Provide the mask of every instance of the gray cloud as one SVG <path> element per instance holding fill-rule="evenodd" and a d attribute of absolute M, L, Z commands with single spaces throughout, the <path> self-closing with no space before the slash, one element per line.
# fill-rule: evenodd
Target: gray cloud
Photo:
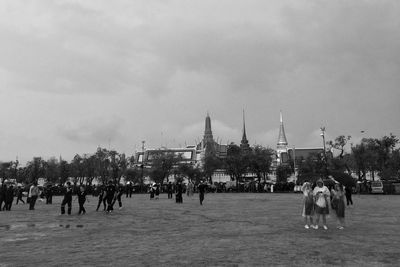
<path fill-rule="evenodd" d="M 157 146 L 162 138 L 182 143 L 200 138 L 204 132 L 195 133 L 193 125 L 202 122 L 207 111 L 211 113 L 219 137 L 224 140 L 239 141 L 241 130 L 241 109 L 245 108 L 250 143 L 256 142 L 275 147 L 274 133 L 279 123 L 279 109 L 283 110 L 289 143 L 299 146 L 321 145 L 320 137 L 314 133 L 322 125 L 327 126 L 327 134 L 333 138 L 340 134 L 357 135 L 362 128 L 372 136 L 379 136 L 391 132 L 400 135 L 400 126 L 398 122 L 400 91 L 400 63 L 399 4 L 395 1 L 232 1 L 136 1 L 71 1 L 37 2 L 14 1 L 0 4 L 0 96 L 6 100 L 0 107 L 0 112 L 11 115 L 0 119 L 4 137 L 23 136 L 33 126 L 39 130 L 30 133 L 31 138 L 68 153 L 81 151 L 82 143 L 107 144 L 109 137 L 116 147 L 129 150 L 132 144 L 146 139 L 148 146 Z M 1 144 L 0 149 L 13 158 L 17 151 L 38 151 L 36 147 L 21 149 L 15 139 Z M 23 145 L 29 147 L 29 139 Z M 49 148 L 44 154 L 52 154 Z"/>

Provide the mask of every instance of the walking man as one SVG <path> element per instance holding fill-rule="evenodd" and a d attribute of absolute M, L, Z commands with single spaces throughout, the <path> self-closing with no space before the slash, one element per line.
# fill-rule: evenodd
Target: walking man
<path fill-rule="evenodd" d="M 171 182 L 169 182 L 167 186 L 168 199 L 172 199 L 173 197 L 173 186 Z"/>
<path fill-rule="evenodd" d="M 29 195 L 28 195 L 30 199 L 29 204 L 29 210 L 34 210 L 35 204 L 40 192 L 36 181 L 34 181 L 29 190 Z"/>
<path fill-rule="evenodd" d="M 349 185 L 345 187 L 345 193 L 347 204 L 348 207 L 350 203 L 352 205 L 353 205 L 352 196 L 352 187 Z"/>
<path fill-rule="evenodd" d="M 98 198 L 98 203 L 96 211 L 98 211 L 101 204 L 102 202 L 103 204 L 103 211 L 106 211 L 106 204 L 105 193 L 105 189 L 104 185 L 100 187 L 100 190 Z"/>
<path fill-rule="evenodd" d="M 17 198 L 16 203 L 17 205 L 20 200 L 23 204 L 25 204 L 24 200 L 22 199 L 23 195 L 23 190 L 20 185 L 19 187 L 18 185 L 17 192 Z"/>
<path fill-rule="evenodd" d="M 78 193 L 78 196 L 79 210 L 78 215 L 87 213 L 84 207 L 84 203 L 86 202 L 86 193 L 85 188 L 82 184 Z"/>
<path fill-rule="evenodd" d="M 198 187 L 199 191 L 199 196 L 200 204 L 201 206 L 204 200 L 205 191 L 207 186 L 203 181 L 201 181 Z"/>
<path fill-rule="evenodd" d="M 116 190 L 115 186 L 112 181 L 109 181 L 106 190 L 107 208 L 107 212 L 112 212 L 113 208 L 113 202 Z"/>
<path fill-rule="evenodd" d="M 65 206 L 68 205 L 68 215 L 71 215 L 72 205 L 72 190 L 71 183 L 69 182 L 67 182 L 67 185 L 65 193 L 64 198 L 61 204 L 61 214 L 65 214 Z"/>

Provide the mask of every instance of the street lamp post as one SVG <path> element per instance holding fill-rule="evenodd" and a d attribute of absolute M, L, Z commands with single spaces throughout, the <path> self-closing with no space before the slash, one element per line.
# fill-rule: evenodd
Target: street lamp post
<path fill-rule="evenodd" d="M 321 134 L 320 135 L 322 136 L 323 142 L 323 148 L 324 162 L 325 172 L 324 174 L 326 179 L 327 177 L 327 158 L 326 153 L 325 136 L 325 127 L 321 127 L 320 130 L 321 130 Z"/>

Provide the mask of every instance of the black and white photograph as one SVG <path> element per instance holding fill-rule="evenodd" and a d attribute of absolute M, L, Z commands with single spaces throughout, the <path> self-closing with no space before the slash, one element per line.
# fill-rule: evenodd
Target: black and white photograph
<path fill-rule="evenodd" d="M 0 0 L 0 267 L 33 266 L 400 266 L 400 37 L 400 0 L 113 0 Z"/>

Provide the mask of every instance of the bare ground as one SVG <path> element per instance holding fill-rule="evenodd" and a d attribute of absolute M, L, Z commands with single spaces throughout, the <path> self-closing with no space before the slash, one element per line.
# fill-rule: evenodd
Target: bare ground
<path fill-rule="evenodd" d="M 0 266 L 189 266 L 329 266 L 333 265 L 350 266 L 400 266 L 400 196 L 366 195 L 354 196 L 354 206 L 346 210 L 346 230 L 336 230 L 336 218 L 332 215 L 328 220 L 329 230 L 305 230 L 301 215 L 301 194 L 207 194 L 204 206 L 199 206 L 197 194 L 191 198 L 184 197 L 184 204 L 177 204 L 162 194 L 160 200 L 149 200 L 148 195 L 135 195 L 131 198 L 123 198 L 123 209 L 110 214 L 94 211 L 98 199 L 89 197 L 90 203 L 86 203 L 87 215 L 76 215 L 78 208 L 77 201 L 73 205 L 73 215 L 58 216 L 61 198 L 55 198 L 52 206 L 38 202 L 35 211 L 29 211 L 27 205 L 14 205 L 12 212 L 0 212 Z"/>

